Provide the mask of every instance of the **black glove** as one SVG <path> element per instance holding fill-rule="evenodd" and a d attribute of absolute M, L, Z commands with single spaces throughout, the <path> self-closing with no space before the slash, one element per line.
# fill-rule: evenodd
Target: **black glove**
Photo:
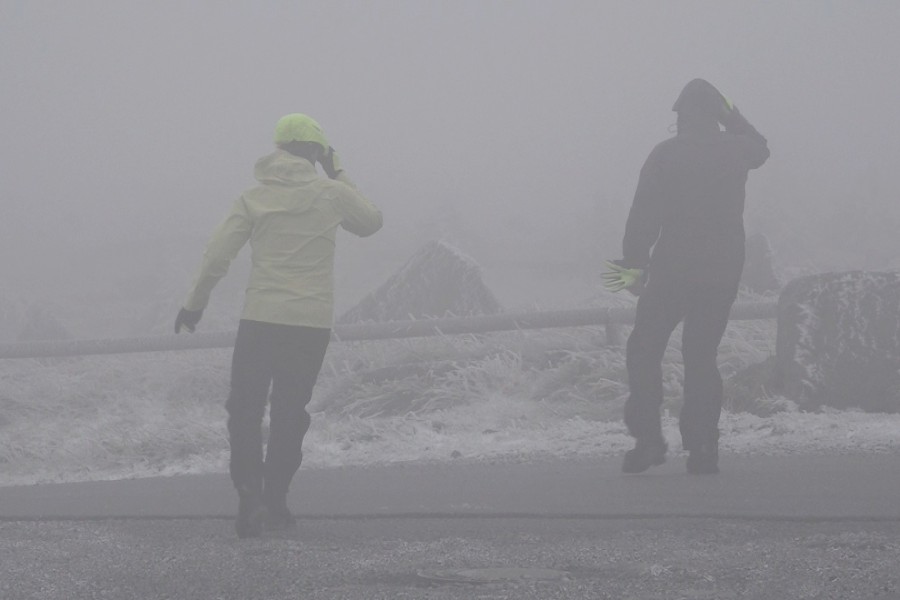
<path fill-rule="evenodd" d="M 727 102 L 719 121 L 729 133 L 738 134 L 745 133 L 750 127 L 748 122 L 745 117 L 741 114 L 737 107 Z"/>
<path fill-rule="evenodd" d="M 174 329 L 176 334 L 180 333 L 182 327 L 185 327 L 189 332 L 193 333 L 202 316 L 203 310 L 199 310 L 193 311 L 181 308 L 176 318 Z"/>
<path fill-rule="evenodd" d="M 319 160 L 324 170 L 330 179 L 335 179 L 339 173 L 343 171 L 341 167 L 339 158 L 335 152 L 333 147 L 329 146 L 322 155 Z"/>

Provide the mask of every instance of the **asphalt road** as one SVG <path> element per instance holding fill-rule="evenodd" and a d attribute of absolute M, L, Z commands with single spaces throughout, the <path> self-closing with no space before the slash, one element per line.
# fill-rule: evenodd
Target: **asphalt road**
<path fill-rule="evenodd" d="M 190 476 L 109 482 L 0 487 L 0 600 L 163 599 L 371 599 L 390 598 L 547 600 L 577 598 L 629 600 L 728 599 L 899 600 L 900 588 L 900 456 L 887 454 L 721 458 L 721 475 L 687 476 L 680 458 L 640 475 L 622 475 L 617 460 L 505 464 L 417 465 L 301 471 L 290 500 L 300 519 L 294 532 L 238 541 L 231 524 L 236 500 L 226 475 Z"/>
<path fill-rule="evenodd" d="M 291 489 L 290 503 L 297 516 L 310 517 L 449 515 L 630 517 L 689 516 L 759 518 L 867 518 L 900 519 L 900 454 L 830 454 L 821 456 L 721 457 L 721 473 L 713 476 L 692 476 L 685 473 L 683 458 L 672 456 L 666 464 L 636 476 L 619 473 L 620 459 L 531 463 L 396 465 L 384 467 L 301 470 Z M 0 519 L 198 517 L 231 516 L 236 508 L 236 498 L 227 475 L 217 474 L 98 482 L 0 487 Z"/>

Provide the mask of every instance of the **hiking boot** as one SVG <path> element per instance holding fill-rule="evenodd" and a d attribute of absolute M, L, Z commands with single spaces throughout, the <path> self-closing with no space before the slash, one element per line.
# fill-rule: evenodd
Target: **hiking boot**
<path fill-rule="evenodd" d="M 296 528 L 296 520 L 292 513 L 286 507 L 282 510 L 267 510 L 265 522 L 265 529 L 270 532 L 287 531 Z"/>
<path fill-rule="evenodd" d="M 686 465 L 688 474 L 714 474 L 719 473 L 718 462 L 718 443 L 707 443 L 690 450 Z"/>
<path fill-rule="evenodd" d="M 265 522 L 265 529 L 268 531 L 283 531 L 291 529 L 296 526 L 296 521 L 294 517 L 287 506 L 286 494 L 274 496 L 272 494 L 264 493 L 264 500 L 267 511 Z"/>
<path fill-rule="evenodd" d="M 260 494 L 252 491 L 239 489 L 239 506 L 238 513 L 235 525 L 237 534 L 239 538 L 259 537 L 262 533 L 267 511 Z"/>
<path fill-rule="evenodd" d="M 667 444 L 662 438 L 654 439 L 644 439 L 638 438 L 634 448 L 626 452 L 622 465 L 622 471 L 625 473 L 640 473 L 645 471 L 652 466 L 657 466 L 662 464 L 666 461 Z"/>

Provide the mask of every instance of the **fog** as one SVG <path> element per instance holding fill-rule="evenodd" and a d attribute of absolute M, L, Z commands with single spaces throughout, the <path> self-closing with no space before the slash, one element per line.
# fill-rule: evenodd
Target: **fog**
<path fill-rule="evenodd" d="M 897 112 L 900 5 L 895 2 L 739 2 L 409 1 L 249 2 L 44 2 L 0 0 L 0 197 L 4 211 L 0 223 L 0 298 L 64 299 L 75 285 L 105 290 L 145 282 L 144 271 L 153 270 L 153 289 L 179 303 L 201 258 L 203 242 L 241 191 L 253 185 L 252 163 L 271 150 L 274 122 L 286 112 L 305 112 L 319 120 L 350 175 L 385 214 L 385 228 L 371 240 L 339 239 L 338 303 L 347 306 L 389 275 L 427 240 L 444 237 L 477 259 L 507 305 L 554 303 L 589 293 L 604 258 L 616 258 L 640 167 L 654 145 L 673 133 L 672 102 L 688 79 L 704 77 L 720 88 L 768 139 L 772 159 L 748 181 L 747 230 L 768 235 L 783 276 L 816 270 L 900 268 L 900 186 L 892 173 L 900 163 L 900 119 Z M 82 296 L 102 305 L 103 295 Z"/>

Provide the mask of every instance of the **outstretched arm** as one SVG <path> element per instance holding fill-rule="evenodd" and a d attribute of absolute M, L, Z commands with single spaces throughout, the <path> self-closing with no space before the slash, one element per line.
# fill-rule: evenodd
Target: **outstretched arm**
<path fill-rule="evenodd" d="M 360 237 L 367 237 L 379 231 L 383 224 L 383 218 L 380 209 L 355 189 L 345 186 L 338 200 L 342 219 L 341 226 L 346 230 Z"/>
<path fill-rule="evenodd" d="M 239 198 L 233 206 L 231 211 L 222 223 L 216 228 L 207 245 L 200 268 L 194 282 L 193 286 L 184 303 L 184 308 L 189 311 L 202 311 L 208 303 L 211 291 L 222 277 L 226 274 L 231 262 L 250 237 L 252 223 L 243 198 Z"/>

